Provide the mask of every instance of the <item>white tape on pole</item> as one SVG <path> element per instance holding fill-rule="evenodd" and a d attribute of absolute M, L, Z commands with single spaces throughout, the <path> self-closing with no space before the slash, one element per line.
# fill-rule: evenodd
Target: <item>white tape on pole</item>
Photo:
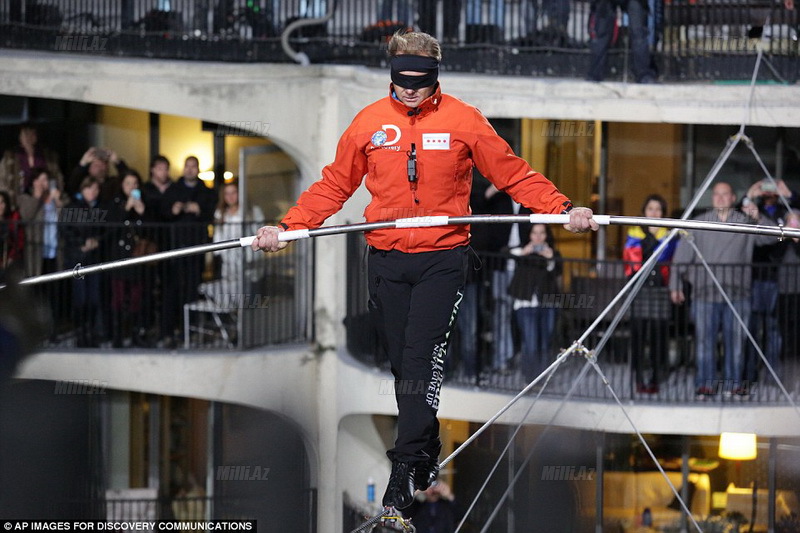
<path fill-rule="evenodd" d="M 278 241 L 291 241 L 305 238 L 309 238 L 309 229 L 300 229 L 296 230 L 291 230 L 278 233 Z"/>
<path fill-rule="evenodd" d="M 449 221 L 449 216 L 427 216 L 425 217 L 415 217 L 399 219 L 395 220 L 395 228 L 404 228 L 427 227 L 447 225 Z"/>
<path fill-rule="evenodd" d="M 531 224 L 565 224 L 569 223 L 570 218 L 568 214 L 530 214 L 529 217 Z"/>
<path fill-rule="evenodd" d="M 567 224 L 570 220 L 570 214 L 531 214 L 529 217 L 531 224 Z M 610 225 L 610 215 L 600 215 L 594 214 L 592 218 L 599 225 Z"/>
<path fill-rule="evenodd" d="M 241 247 L 247 247 L 251 246 L 253 242 L 254 242 L 256 237 L 254 236 L 250 236 L 248 237 L 243 237 L 239 239 L 239 240 Z"/>

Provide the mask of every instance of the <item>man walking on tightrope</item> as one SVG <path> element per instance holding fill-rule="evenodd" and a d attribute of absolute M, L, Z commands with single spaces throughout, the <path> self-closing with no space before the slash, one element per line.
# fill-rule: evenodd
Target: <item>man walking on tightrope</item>
<path fill-rule="evenodd" d="M 372 198 L 364 213 L 368 222 L 416 216 L 463 216 L 470 213 L 469 200 L 474 164 L 492 183 L 533 212 L 571 215 L 567 229 L 579 233 L 598 228 L 590 209 L 575 207 L 552 183 L 516 156 L 477 109 L 441 92 L 437 81 L 441 51 L 438 41 L 426 33 L 395 34 L 389 43 L 392 82 L 389 96 L 364 108 L 339 139 L 335 161 L 323 169 L 322 178 L 301 195 L 296 206 L 290 209 L 278 227 L 261 227 L 253 244 L 253 250 L 278 251 L 287 245 L 277 240 L 279 231 L 317 228 L 355 192 L 365 178 Z M 469 225 L 371 231 L 367 234 L 370 304 L 390 360 L 398 408 L 398 423 L 396 445 L 387 452 L 393 467 L 382 505 L 402 509 L 412 504 L 414 490 L 425 490 L 436 478 L 441 447 L 437 414 L 444 358 L 465 282 L 469 240 Z"/>

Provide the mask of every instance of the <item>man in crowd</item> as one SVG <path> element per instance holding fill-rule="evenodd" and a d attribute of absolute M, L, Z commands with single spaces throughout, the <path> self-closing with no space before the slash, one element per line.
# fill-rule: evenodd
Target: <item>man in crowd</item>
<path fill-rule="evenodd" d="M 682 283 L 685 276 L 691 282 L 693 289 L 693 312 L 695 326 L 696 366 L 695 386 L 698 399 L 702 399 L 717 392 L 719 388 L 716 376 L 716 342 L 718 331 L 722 329 L 724 345 L 723 391 L 728 394 L 744 394 L 748 389 L 742 386 L 744 331 L 734 316 L 734 309 L 747 325 L 750 313 L 751 263 L 754 246 L 775 243 L 775 237 L 728 232 L 702 231 L 691 231 L 689 238 L 681 240 L 677 246 L 670 278 L 671 299 L 676 304 L 682 304 L 685 300 Z M 757 220 L 735 209 L 736 196 L 731 185 L 725 182 L 717 182 L 712 189 L 712 209 L 694 219 L 700 221 L 752 224 Z M 692 239 L 732 303 L 733 309 L 724 300 L 711 275 L 702 265 L 688 239 Z M 776 225 L 762 215 L 757 221 L 763 225 Z"/>

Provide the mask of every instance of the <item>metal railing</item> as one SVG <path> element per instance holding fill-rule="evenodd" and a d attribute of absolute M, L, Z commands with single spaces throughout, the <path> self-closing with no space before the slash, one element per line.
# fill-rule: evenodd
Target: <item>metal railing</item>
<path fill-rule="evenodd" d="M 703 266 L 685 265 L 687 302 L 682 305 L 672 305 L 667 287 L 646 288 L 639 294 L 604 348 L 597 356 L 616 393 L 622 398 L 649 401 L 683 402 L 696 400 L 695 325 L 691 312 L 698 290 L 690 288 Z M 477 386 L 484 389 L 517 392 L 529 382 L 522 350 L 522 333 L 515 320 L 513 305 L 505 290 L 511 278 L 508 272 L 509 263 L 519 259 L 507 254 L 479 253 L 481 268 L 472 273 L 461 304 L 446 363 L 445 385 Z M 563 281 L 561 293 L 543 295 L 540 306 L 555 309 L 556 319 L 550 350 L 546 355 L 547 365 L 554 360 L 559 349 L 567 347 L 582 334 L 627 282 L 623 261 L 580 260 L 565 258 L 563 262 Z M 796 361 L 800 350 L 800 338 L 793 323 L 800 312 L 800 264 L 766 265 L 780 281 L 776 308 L 769 322 L 764 320 L 765 315 L 751 312 L 748 325 L 767 357 L 775 359 L 774 366 L 780 379 L 794 397 L 799 393 L 800 367 Z M 363 236 L 351 234 L 348 238 L 348 295 L 346 324 L 348 351 L 365 364 L 388 369 L 388 359 L 379 345 L 375 325 L 368 306 L 367 277 Z M 722 337 L 714 355 L 720 366 L 716 375 L 721 378 L 702 384 L 714 390 L 709 397 L 724 402 L 745 402 L 788 403 L 786 398 L 745 337 L 742 378 L 734 382 L 723 379 Z M 547 389 L 550 394 L 566 394 L 586 360 L 576 356 L 567 360 L 556 372 Z M 748 283 L 754 264 L 721 266 L 711 265 L 727 290 Z M 612 400 L 612 396 L 596 374 L 590 371 L 576 393 L 577 397 Z M 613 318 L 612 312 L 585 343 L 588 348 L 594 348 Z M 647 390 L 655 366 L 657 390 Z M 777 334 L 783 339 L 780 348 L 769 342 Z M 650 357 L 653 349 L 658 357 Z"/>
<path fill-rule="evenodd" d="M 303 241 L 275 254 L 255 253 L 248 249 L 236 249 L 118 269 L 77 279 L 36 285 L 33 290 L 52 315 L 52 328 L 44 348 L 91 348 L 100 347 L 245 349 L 252 347 L 311 341 L 313 337 L 313 241 Z M 83 217 L 66 217 L 63 209 L 58 223 L 24 223 L 23 268 L 27 276 L 71 268 L 79 262 L 82 266 L 208 242 L 210 225 L 141 223 L 133 226 L 121 223 L 102 223 Z M 43 258 L 46 228 L 54 228 L 55 255 L 52 259 Z M 226 229 L 226 235 L 245 235 L 251 232 L 252 223 L 242 223 Z M 99 243 L 93 250 L 81 251 L 90 238 Z"/>
<path fill-rule="evenodd" d="M 379 67 L 386 64 L 385 39 L 395 31 L 407 27 L 424 30 L 439 37 L 445 50 L 443 68 L 451 71 L 511 75 L 585 78 L 588 71 L 590 38 L 593 21 L 593 2 L 584 0 L 240 0 L 209 2 L 194 0 L 42 0 L 15 0 L 0 4 L 0 47 L 117 56 L 251 62 L 292 62 L 280 44 L 280 35 L 296 20 L 321 18 L 332 10 L 332 16 L 322 24 L 302 26 L 288 36 L 293 48 L 309 57 L 312 63 L 360 64 Z M 756 0 L 733 2 L 726 0 L 651 0 L 648 20 L 650 44 L 656 66 L 664 80 L 741 80 L 750 78 L 758 40 L 763 35 L 767 56 L 766 79 L 793 83 L 799 78 L 798 11 L 786 8 L 782 0 Z M 611 50 L 609 79 L 625 79 L 629 62 L 627 17 L 620 17 Z"/>

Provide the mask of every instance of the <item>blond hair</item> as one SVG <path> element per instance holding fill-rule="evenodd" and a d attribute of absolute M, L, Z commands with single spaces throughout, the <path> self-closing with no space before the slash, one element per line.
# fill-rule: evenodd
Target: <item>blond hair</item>
<path fill-rule="evenodd" d="M 420 32 L 408 32 L 406 33 L 402 30 L 395 33 L 390 40 L 388 44 L 388 52 L 390 57 L 404 54 L 421 55 L 430 57 L 440 61 L 442 57 L 441 48 L 437 39 L 426 33 Z"/>

